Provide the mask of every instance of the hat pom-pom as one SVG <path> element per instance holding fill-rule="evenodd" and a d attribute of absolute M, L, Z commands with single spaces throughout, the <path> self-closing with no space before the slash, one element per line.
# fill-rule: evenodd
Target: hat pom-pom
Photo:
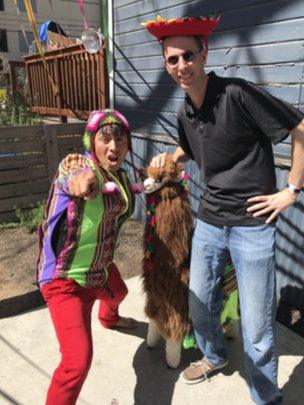
<path fill-rule="evenodd" d="M 135 194 L 139 194 L 143 192 L 144 191 L 144 187 L 143 184 L 137 183 L 131 183 L 130 187 L 132 192 Z"/>
<path fill-rule="evenodd" d="M 118 187 L 115 182 L 107 182 L 103 184 L 102 189 L 102 193 L 105 194 L 110 194 L 118 191 L 119 190 Z"/>

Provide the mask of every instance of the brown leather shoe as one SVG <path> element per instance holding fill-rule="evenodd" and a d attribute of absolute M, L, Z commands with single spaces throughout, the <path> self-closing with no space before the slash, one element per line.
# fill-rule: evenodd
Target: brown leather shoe
<path fill-rule="evenodd" d="M 189 367 L 184 370 L 181 375 L 181 380 L 186 383 L 189 384 L 193 384 L 207 380 L 209 376 L 211 373 L 224 367 L 228 364 L 228 360 L 223 363 L 217 365 L 209 363 L 205 358 L 204 358 L 200 360 L 192 363 L 190 363 Z"/>

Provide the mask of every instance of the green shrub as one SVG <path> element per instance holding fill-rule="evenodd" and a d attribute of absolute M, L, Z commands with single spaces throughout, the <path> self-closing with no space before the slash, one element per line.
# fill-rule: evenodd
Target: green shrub
<path fill-rule="evenodd" d="M 19 226 L 24 227 L 31 233 L 35 231 L 42 222 L 44 218 L 45 202 L 45 200 L 38 202 L 36 206 L 32 205 L 30 209 L 22 211 L 21 209 L 16 209 L 16 215 L 19 221 Z"/>
<path fill-rule="evenodd" d="M 0 95 L 0 126 L 8 126 L 31 125 L 38 125 L 43 123 L 42 117 L 37 114 L 32 113 L 30 109 L 28 100 L 26 96 L 20 93 L 16 93 L 14 99 L 11 94 L 12 93 L 8 92 L 4 95 Z"/>

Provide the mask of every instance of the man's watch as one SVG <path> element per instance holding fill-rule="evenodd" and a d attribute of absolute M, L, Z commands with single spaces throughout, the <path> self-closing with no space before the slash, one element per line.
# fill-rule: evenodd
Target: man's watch
<path fill-rule="evenodd" d="M 299 194 L 303 189 L 295 187 L 295 186 L 289 183 L 288 184 L 287 182 L 286 187 L 291 193 L 295 194 Z"/>

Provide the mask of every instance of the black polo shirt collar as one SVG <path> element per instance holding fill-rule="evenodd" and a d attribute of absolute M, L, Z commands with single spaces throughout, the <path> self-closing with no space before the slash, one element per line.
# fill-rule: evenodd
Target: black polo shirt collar
<path fill-rule="evenodd" d="M 207 87 L 204 99 L 202 104 L 199 110 L 196 109 L 191 100 L 191 99 L 188 94 L 186 94 L 185 99 L 185 109 L 187 117 L 191 119 L 198 115 L 199 113 L 203 108 L 206 103 L 210 101 L 218 98 L 220 94 L 220 81 L 217 75 L 216 75 L 213 71 L 208 74 L 209 79 L 208 80 Z"/>

